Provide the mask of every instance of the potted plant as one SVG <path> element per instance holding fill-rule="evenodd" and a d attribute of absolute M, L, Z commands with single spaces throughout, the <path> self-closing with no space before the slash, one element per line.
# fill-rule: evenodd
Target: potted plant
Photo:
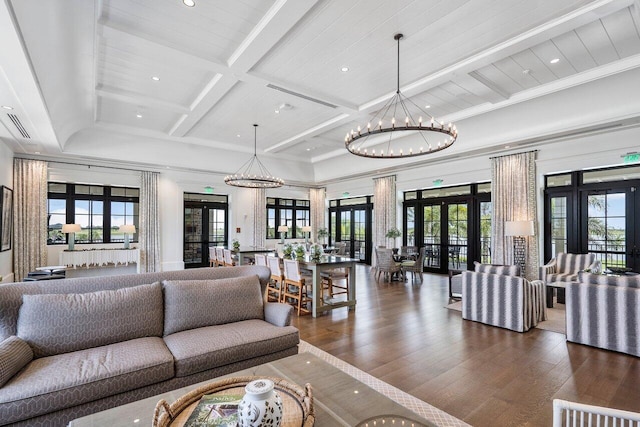
<path fill-rule="evenodd" d="M 329 234 L 327 228 L 319 228 L 317 232 L 317 237 L 319 241 L 322 241 L 322 245 L 324 249 L 327 245 L 325 241 L 325 239 L 328 235 Z"/>
<path fill-rule="evenodd" d="M 394 227 L 391 227 L 387 232 L 385 237 L 388 238 L 393 239 L 393 243 L 394 247 L 393 249 L 394 253 L 398 253 L 398 249 L 396 246 L 396 239 L 401 236 L 401 232 L 398 228 Z"/>
<path fill-rule="evenodd" d="M 287 258 L 291 258 L 291 256 L 293 252 L 293 247 L 291 243 L 287 243 L 283 245 L 283 257 Z"/>
<path fill-rule="evenodd" d="M 240 247 L 240 243 L 237 239 L 233 239 L 232 243 L 233 249 L 235 252 L 239 251 Z"/>
<path fill-rule="evenodd" d="M 295 252 L 296 258 L 300 259 L 304 258 L 306 252 L 305 247 L 304 245 L 300 244 L 295 247 Z"/>

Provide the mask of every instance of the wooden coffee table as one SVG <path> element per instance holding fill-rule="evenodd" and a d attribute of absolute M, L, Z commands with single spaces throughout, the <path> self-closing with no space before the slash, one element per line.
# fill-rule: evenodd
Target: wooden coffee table
<path fill-rule="evenodd" d="M 546 295 L 546 304 L 547 308 L 553 308 L 553 289 L 566 289 L 566 283 L 568 282 L 554 282 L 550 283 L 545 283 Z"/>
<path fill-rule="evenodd" d="M 302 385 L 308 382 L 312 385 L 315 411 L 315 426 L 356 426 L 366 420 L 372 420 L 379 416 L 395 416 L 413 421 L 416 427 L 435 425 L 383 395 L 347 374 L 310 353 L 299 354 L 244 370 L 220 378 L 239 376 L 264 376 L 284 378 L 288 381 Z M 205 382 L 182 388 L 83 417 L 70 422 L 68 427 L 95 427 L 148 426 L 152 424 L 154 408 L 160 399 L 164 399 L 171 403 L 190 391 L 210 381 Z"/>

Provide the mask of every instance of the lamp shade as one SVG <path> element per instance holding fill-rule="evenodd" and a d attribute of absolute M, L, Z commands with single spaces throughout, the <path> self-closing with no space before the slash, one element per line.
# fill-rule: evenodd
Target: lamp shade
<path fill-rule="evenodd" d="M 312 230 L 311 226 L 303 226 L 301 230 L 303 231 L 301 232 L 311 232 Z"/>
<path fill-rule="evenodd" d="M 526 221 L 505 221 L 505 236 L 534 236 L 534 225 L 533 221 L 524 220 Z"/>
<path fill-rule="evenodd" d="M 136 230 L 135 225 L 129 224 L 125 224 L 120 226 L 119 227 L 119 231 L 126 234 L 135 234 L 136 232 Z"/>
<path fill-rule="evenodd" d="M 280 225 L 277 230 L 278 232 L 285 233 L 289 231 L 289 227 L 285 225 Z"/>
<path fill-rule="evenodd" d="M 62 227 L 62 233 L 75 233 L 81 231 L 81 225 L 79 224 L 64 224 Z"/>

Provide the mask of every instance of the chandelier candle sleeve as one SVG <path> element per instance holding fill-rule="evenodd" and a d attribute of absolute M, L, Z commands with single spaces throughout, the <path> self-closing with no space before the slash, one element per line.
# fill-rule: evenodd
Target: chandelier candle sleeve
<path fill-rule="evenodd" d="M 400 40 L 404 36 L 397 33 L 394 38 L 397 42 L 397 91 L 372 118 L 367 124 L 365 132 L 360 125 L 346 134 L 345 139 L 345 146 L 350 153 L 363 157 L 376 158 L 405 158 L 434 153 L 450 147 L 457 139 L 457 128 L 452 122 L 446 126 L 444 121 L 438 121 L 409 98 L 405 97 L 400 90 Z M 414 150 L 412 146 L 406 147 L 401 146 L 409 139 L 404 137 L 418 134 L 421 146 L 418 150 Z M 423 116 L 430 117 L 430 125 L 423 125 Z M 396 125 L 396 114 L 399 114 L 398 120 L 404 120 Z M 371 122 L 377 122 L 378 126 L 372 129 Z"/>

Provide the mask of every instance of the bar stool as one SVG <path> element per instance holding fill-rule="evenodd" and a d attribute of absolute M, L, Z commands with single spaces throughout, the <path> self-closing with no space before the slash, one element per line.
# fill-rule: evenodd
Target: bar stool
<path fill-rule="evenodd" d="M 279 257 L 273 256 L 267 256 L 266 261 L 271 271 L 270 279 L 265 290 L 265 301 L 270 302 L 268 301 L 282 302 L 284 298 L 284 275 L 281 270 Z M 264 255 L 262 255 L 263 259 Z"/>
<path fill-rule="evenodd" d="M 305 280 L 301 275 L 298 262 L 298 260 L 283 260 L 285 273 L 284 286 L 284 301 L 287 302 L 287 297 L 296 304 L 293 304 L 297 309 L 298 317 L 302 313 L 307 314 L 311 312 L 307 307 L 307 303 L 312 302 L 312 295 L 308 292 Z"/>

